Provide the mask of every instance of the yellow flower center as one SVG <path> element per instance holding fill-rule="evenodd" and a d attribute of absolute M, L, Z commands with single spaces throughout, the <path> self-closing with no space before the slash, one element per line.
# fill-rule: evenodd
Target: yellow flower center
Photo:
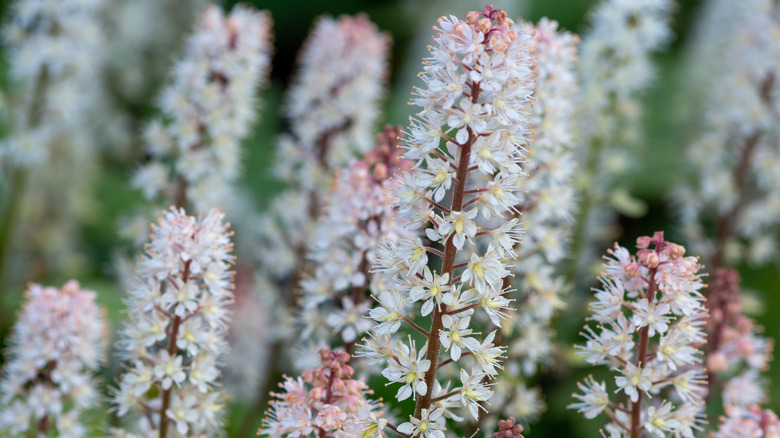
<path fill-rule="evenodd" d="M 640 377 L 637 375 L 633 375 L 630 381 L 632 386 L 636 386 L 638 385 L 640 381 Z"/>
<path fill-rule="evenodd" d="M 437 174 L 433 180 L 434 183 L 440 183 L 444 181 L 447 177 L 447 173 L 442 171 Z"/>
<path fill-rule="evenodd" d="M 430 295 L 431 297 L 435 297 L 439 294 L 440 290 L 441 289 L 437 286 L 433 286 L 430 290 Z"/>
<path fill-rule="evenodd" d="M 464 226 L 464 221 L 460 218 L 455 221 L 454 225 L 456 233 L 459 235 L 463 232 Z"/>
<path fill-rule="evenodd" d="M 479 155 L 481 158 L 486 159 L 491 159 L 492 157 L 492 155 L 489 149 L 485 148 L 484 148 L 480 150 Z"/>
<path fill-rule="evenodd" d="M 413 372 L 410 372 L 408 376 L 407 375 L 406 383 L 410 383 L 417 379 L 417 373 Z"/>
<path fill-rule="evenodd" d="M 420 432 L 424 432 L 427 431 L 428 428 L 427 423 L 423 421 L 424 422 L 421 422 L 418 428 L 419 428 Z"/>
<path fill-rule="evenodd" d="M 482 266 L 478 264 L 476 264 L 473 266 L 473 270 L 475 274 L 480 280 L 483 279 L 484 279 L 484 274 Z"/>
<path fill-rule="evenodd" d="M 453 332 L 451 335 L 451 340 L 452 338 L 453 342 L 457 343 L 461 341 L 460 335 L 456 332 Z"/>
<path fill-rule="evenodd" d="M 425 249 L 421 247 L 419 248 L 417 248 L 412 255 L 411 260 L 414 261 L 416 260 L 425 253 Z"/>

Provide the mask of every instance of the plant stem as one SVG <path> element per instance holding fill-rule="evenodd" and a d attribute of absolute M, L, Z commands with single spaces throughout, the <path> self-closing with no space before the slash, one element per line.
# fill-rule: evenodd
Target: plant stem
<path fill-rule="evenodd" d="M 631 431 L 630 429 L 631 438 L 640 438 L 642 429 L 641 420 L 641 408 L 644 396 L 644 391 L 638 389 L 638 396 L 637 401 L 633 403 L 631 413 Z M 637 366 L 643 370 L 646 362 L 647 350 L 649 339 L 649 326 L 644 326 L 640 331 L 640 338 L 638 350 Z M 656 288 L 656 284 L 654 279 L 658 268 L 651 268 L 648 277 L 650 280 L 647 292 L 647 299 L 651 304 L 655 302 Z"/>
<path fill-rule="evenodd" d="M 169 422 L 167 418 L 166 413 L 169 407 L 173 385 L 168 389 L 163 391 L 162 398 L 162 402 L 160 410 L 159 431 L 159 438 L 165 438 L 166 436 Z M 174 316 L 167 350 L 171 358 L 176 354 L 176 340 L 181 322 L 182 322 L 182 318 L 178 316 Z M 182 283 L 181 288 L 188 281 L 190 273 L 190 267 L 191 261 L 185 261 L 184 270 L 182 274 Z"/>
<path fill-rule="evenodd" d="M 443 329 L 442 317 L 446 312 L 439 310 L 438 306 L 434 306 L 431 327 L 428 338 L 428 347 L 426 359 L 430 361 L 430 367 L 425 374 L 424 380 L 428 389 L 425 395 L 418 398 L 415 409 L 415 417 L 419 419 L 423 409 L 429 409 L 432 402 L 432 389 L 438 367 L 441 344 L 439 333 Z M 455 212 L 462 211 L 469 166 L 469 162 L 472 146 L 477 137 L 468 127 L 469 137 L 465 143 L 460 146 L 460 152 L 457 163 L 456 176 L 450 211 Z M 454 282 L 453 274 L 457 249 L 453 242 L 454 234 L 446 241 L 442 266 L 442 275 L 449 274 L 451 290 Z M 477 103 L 479 96 L 479 82 L 471 84 L 471 97 L 472 103 Z"/>

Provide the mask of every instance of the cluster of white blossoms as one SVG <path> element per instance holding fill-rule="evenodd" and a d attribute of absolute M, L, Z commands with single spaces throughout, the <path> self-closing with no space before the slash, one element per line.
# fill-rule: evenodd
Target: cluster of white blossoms
<path fill-rule="evenodd" d="M 7 97 L 13 126 L 19 130 L 3 142 L 2 158 L 24 168 L 48 164 L 53 157 L 52 148 L 63 132 L 71 134 L 71 128 L 80 126 L 86 114 L 84 110 L 92 99 L 101 55 L 100 44 L 102 36 L 98 18 L 103 0 L 20 0 L 14 3 L 9 15 L 10 19 L 4 26 L 3 36 L 7 49 L 11 79 L 15 82 L 15 91 Z M 75 143 L 72 148 L 80 148 Z"/>
<path fill-rule="evenodd" d="M 373 326 L 367 317 L 369 310 L 374 305 L 367 291 L 387 289 L 389 278 L 371 271 L 375 263 L 376 249 L 383 240 L 413 239 L 414 234 L 403 226 L 405 222 L 388 203 L 387 194 L 397 189 L 398 181 L 393 176 L 402 171 L 408 171 L 414 163 L 400 159 L 401 127 L 394 128 L 388 125 L 378 137 L 378 145 L 363 156 L 363 160 L 352 160 L 347 168 L 338 169 L 332 193 L 324 199 L 325 208 L 310 240 L 308 258 L 314 267 L 314 272 L 301 281 L 302 296 L 301 303 L 304 328 L 301 337 L 309 343 L 327 343 L 331 332 L 345 344 L 349 353 L 356 339 Z"/>
<path fill-rule="evenodd" d="M 477 419 L 492 395 L 489 381 L 497 375 L 504 349 L 494 345 L 495 329 L 486 335 L 474 330 L 471 317 L 483 317 L 498 328 L 510 310 L 504 287 L 522 230 L 514 211 L 521 188 L 523 153 L 530 131 L 531 104 L 534 85 L 532 78 L 533 34 L 529 29 L 514 25 L 505 12 L 488 6 L 483 12 L 470 12 L 464 22 L 453 16 L 441 18 L 421 77 L 426 86 L 414 90 L 412 102 L 422 108 L 408 127 L 404 157 L 416 162 L 415 168 L 403 174 L 393 202 L 412 229 L 424 229 L 430 246 L 419 239 L 386 241 L 379 247 L 375 270 L 394 277 L 384 290 L 372 291 L 380 304 L 370 313 L 376 324 L 358 355 L 384 366 L 382 373 L 390 382 L 400 384 L 396 396 L 397 400 L 416 399 L 416 411 L 404 424 L 386 426 L 410 437 L 443 438 L 447 419 L 461 422 L 460 409 Z M 405 343 L 400 328 L 416 330 L 424 339 L 421 345 L 410 337 Z M 442 383 L 444 372 L 454 379 Z M 440 264 L 430 262 L 432 257 L 440 259 Z M 377 430 L 365 436 L 379 436 Z"/>
<path fill-rule="evenodd" d="M 131 411 L 138 414 L 135 427 L 130 430 L 138 436 L 149 436 L 153 433 L 163 437 L 187 436 L 214 431 L 220 423 L 219 415 L 223 404 L 223 396 L 216 388 L 220 374 L 218 366 L 228 347 L 225 340 L 228 316 L 228 306 L 232 301 L 233 275 L 230 269 L 233 259 L 230 253 L 232 246 L 223 214 L 215 210 L 200 218 L 187 216 L 183 209 L 171 209 L 153 228 L 152 239 L 137 267 L 135 281 L 127 300 L 129 320 L 121 331 L 119 346 L 127 367 L 112 397 L 119 417 L 125 417 Z"/>
<path fill-rule="evenodd" d="M 260 258 L 269 284 L 283 282 L 284 294 L 290 294 L 290 276 L 303 265 L 306 244 L 309 240 L 325 195 L 329 191 L 335 168 L 346 165 L 351 158 L 370 149 L 380 102 L 384 89 L 390 42 L 389 37 L 381 32 L 363 15 L 355 17 L 343 16 L 337 19 L 327 17 L 319 18 L 299 55 L 297 76 L 292 83 L 286 97 L 285 114 L 290 124 L 290 133 L 282 136 L 279 142 L 274 171 L 279 178 L 289 184 L 291 188 L 275 198 L 269 209 L 273 213 L 263 217 L 258 229 L 261 233 Z"/>
<path fill-rule="evenodd" d="M 579 71 L 581 86 L 581 95 L 577 102 L 578 135 L 576 156 L 581 165 L 576 184 L 581 197 L 573 246 L 576 271 L 581 273 L 589 261 L 595 259 L 591 251 L 594 242 L 605 242 L 614 237 L 612 210 L 617 210 L 628 215 L 640 215 L 645 207 L 628 193 L 624 185 L 616 184 L 616 178 L 626 174 L 635 165 L 636 141 L 639 136 L 639 120 L 641 116 L 640 93 L 647 88 L 654 76 L 654 68 L 651 57 L 653 52 L 663 49 L 671 38 L 669 19 L 673 6 L 672 0 L 603 0 L 592 13 L 590 29 L 583 37 L 579 53 Z"/>
<path fill-rule="evenodd" d="M 262 428 L 257 434 L 271 438 L 300 437 L 340 438 L 373 436 L 374 431 L 383 429 L 387 422 L 382 417 L 382 413 L 376 410 L 380 404 L 367 398 L 371 393 L 363 380 L 353 379 L 354 369 L 347 364 L 351 356 L 347 353 L 332 351 L 324 348 L 319 351 L 321 366 L 304 372 L 296 379 L 288 377 L 279 386 L 284 392 L 271 394 L 277 398 L 272 402 Z"/>
<path fill-rule="evenodd" d="M 707 323 L 708 333 L 707 356 L 708 383 L 710 387 L 710 398 L 722 391 L 723 406 L 727 409 L 731 406 L 746 408 L 763 403 L 767 400 L 767 382 L 761 376 L 761 372 L 767 369 L 772 358 L 773 340 L 760 335 L 762 328 L 742 313 L 739 273 L 732 269 L 721 268 L 716 270 L 709 284 L 707 305 L 711 313 Z"/>
<path fill-rule="evenodd" d="M 107 337 L 105 313 L 95 302 L 96 293 L 81 289 L 77 282 L 71 280 L 60 289 L 32 284 L 25 294 L 26 301 L 15 324 L 6 357 L 7 362 L 0 381 L 0 432 L 12 437 L 30 436 L 31 431 L 36 431 L 40 437 L 55 431 L 57 436 L 71 438 L 89 436 L 89 431 L 82 425 L 80 416 L 83 411 L 96 405 L 101 391 L 96 387 L 93 375 L 104 360 Z"/>
<path fill-rule="evenodd" d="M 161 115 L 146 126 L 144 134 L 146 149 L 151 159 L 134 174 L 133 183 L 149 200 L 156 200 L 162 194 L 166 202 L 182 207 L 191 206 L 200 211 L 206 211 L 216 207 L 229 208 L 232 184 L 240 170 L 240 142 L 247 134 L 256 115 L 256 90 L 266 81 L 269 69 L 271 48 L 271 20 L 268 14 L 238 5 L 226 16 L 220 7 L 212 5 L 205 10 L 187 44 L 184 56 L 173 68 L 169 86 L 162 93 L 159 99 Z"/>
<path fill-rule="evenodd" d="M 10 85 L 2 97 L 0 112 L 5 135 L 0 142 L 0 176 L 2 180 L 4 201 L 0 225 L 0 265 L 5 263 L 4 255 L 10 250 L 5 240 L 13 241 L 14 260 L 9 261 L 19 267 L 29 266 L 34 259 L 43 270 L 74 272 L 84 260 L 76 250 L 81 223 L 90 215 L 93 201 L 91 190 L 95 186 L 97 146 L 92 138 L 94 111 L 103 98 L 99 72 L 105 52 L 103 45 L 104 37 L 99 20 L 105 0 L 18 0 L 9 6 L 2 28 L 4 53 Z M 29 273 L 22 269 L 8 269 L 23 278 Z M 8 235 L 11 223 L 15 230 Z"/>
<path fill-rule="evenodd" d="M 256 269 L 256 288 L 263 304 L 274 307 L 273 320 L 262 333 L 252 334 L 264 338 L 262 343 L 271 345 L 272 355 L 282 355 L 284 344 L 298 335 L 293 333 L 295 294 L 307 265 L 307 246 L 311 240 L 326 197 L 332 189 L 335 169 L 347 165 L 349 159 L 372 148 L 380 101 L 384 93 L 390 45 L 389 35 L 381 32 L 365 15 L 319 18 L 299 54 L 297 75 L 287 93 L 284 110 L 289 126 L 289 133 L 281 135 L 274 165 L 275 173 L 289 188 L 274 198 L 267 211 L 254 226 L 257 231 L 258 265 Z M 286 360 L 281 356 L 270 366 L 263 368 L 267 376 L 274 373 L 274 367 Z M 302 361 L 298 365 L 311 367 Z"/>
<path fill-rule="evenodd" d="M 663 232 L 656 232 L 652 237 L 644 236 L 637 239 L 638 252 L 635 256 L 617 243 L 606 259 L 600 289 L 595 290 L 596 301 L 589 304 L 597 327 L 586 326 L 583 335 L 587 340 L 586 344 L 578 346 L 586 362 L 593 365 L 605 365 L 615 372 L 615 393 L 624 393 L 618 402 L 612 401 L 605 382 L 599 382 L 590 377 L 578 385 L 582 393 L 572 395 L 579 401 L 569 406 L 591 419 L 604 412 L 610 420 L 605 429 L 610 436 L 638 438 L 643 435 L 693 437 L 694 430 L 700 430 L 703 422 L 704 397 L 707 386 L 700 347 L 706 342 L 705 324 L 708 316 L 701 290 L 704 286 L 698 272 L 702 268 L 695 257 L 684 257 L 685 247 L 664 240 Z"/>
<path fill-rule="evenodd" d="M 700 66 L 691 82 L 700 82 L 707 91 L 700 136 L 688 148 L 687 158 L 695 174 L 690 184 L 679 189 L 675 194 L 685 233 L 698 252 L 708 259 L 711 266 L 717 268 L 745 261 L 761 265 L 776 256 L 780 217 L 780 100 L 776 98 L 780 85 L 780 23 L 777 3 L 769 0 L 748 0 L 737 4 L 727 1 L 713 0 L 708 3 L 705 27 L 693 49 L 709 56 L 695 59 Z"/>
<path fill-rule="evenodd" d="M 538 397 L 539 391 L 525 386 L 526 377 L 535 374 L 539 364 L 548 361 L 553 350 L 552 332 L 550 323 L 555 311 L 563 307 L 564 303 L 560 295 L 569 289 L 561 275 L 560 263 L 566 257 L 576 206 L 576 195 L 572 181 L 576 167 L 574 156 L 574 103 L 579 94 L 575 71 L 578 36 L 559 30 L 557 22 L 544 18 L 535 26 L 527 25 L 536 32 L 534 68 L 537 86 L 534 94 L 533 143 L 523 167 L 527 175 L 524 181 L 525 190 L 518 195 L 520 202 L 517 206 L 527 230 L 522 243 L 515 248 L 519 260 L 512 271 L 516 276 L 515 284 L 518 290 L 517 312 L 513 313 L 511 330 L 506 330 L 504 336 L 510 351 L 507 369 L 498 380 L 494 405 L 504 407 L 503 412 L 524 419 L 538 415 L 544 407 Z"/>

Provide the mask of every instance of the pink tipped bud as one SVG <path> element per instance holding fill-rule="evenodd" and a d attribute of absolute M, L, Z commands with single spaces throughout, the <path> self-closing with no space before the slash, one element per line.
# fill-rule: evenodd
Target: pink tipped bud
<path fill-rule="evenodd" d="M 677 260 L 681 258 L 685 255 L 686 250 L 682 245 L 678 245 L 673 243 L 669 243 L 666 249 L 668 251 L 669 257 L 673 260 Z"/>
<path fill-rule="evenodd" d="M 652 239 L 648 236 L 642 236 L 638 238 L 637 239 L 637 248 L 642 249 L 647 249 L 652 242 Z"/>
<path fill-rule="evenodd" d="M 499 421 L 499 431 L 493 434 L 490 438 L 523 438 L 522 433 L 524 429 L 522 425 L 516 424 L 516 421 L 514 417 L 507 418 L 509 419 Z"/>
<path fill-rule="evenodd" d="M 631 262 L 626 265 L 625 269 L 626 273 L 629 277 L 634 278 L 638 275 L 640 265 L 639 264 L 635 262 Z"/>

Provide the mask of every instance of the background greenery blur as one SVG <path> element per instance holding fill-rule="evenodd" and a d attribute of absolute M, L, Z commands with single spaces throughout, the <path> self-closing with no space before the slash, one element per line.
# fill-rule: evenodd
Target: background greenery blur
<path fill-rule="evenodd" d="M 286 129 L 278 110 L 293 73 L 297 53 L 316 17 L 323 14 L 338 15 L 365 12 L 380 28 L 392 34 L 393 42 L 389 89 L 382 123 L 405 124 L 412 111 L 407 102 L 436 18 L 445 14 L 463 15 L 467 10 L 482 9 L 485 4 L 477 1 L 449 0 L 343 0 L 325 1 L 255 0 L 255 7 L 270 10 L 274 21 L 275 51 L 270 86 L 260 93 L 260 118 L 251 137 L 246 140 L 243 185 L 249 190 L 258 208 L 263 208 L 282 186 L 270 174 L 276 134 Z M 637 218 L 620 217 L 621 243 L 629 247 L 637 236 L 664 229 L 672 240 L 680 240 L 673 213 L 668 206 L 669 190 L 688 177 L 681 153 L 693 134 L 693 107 L 686 94 L 686 79 L 683 74 L 686 43 L 696 24 L 696 13 L 701 0 L 680 1 L 674 17 L 675 41 L 667 52 L 656 56 L 659 76 L 644 97 L 645 111 L 640 170 L 621 182 L 650 207 L 645 215 Z M 92 263 L 79 278 L 83 285 L 98 292 L 100 302 L 108 309 L 111 326 L 115 329 L 122 321 L 122 292 L 111 272 L 111 254 L 117 243 L 117 219 L 142 200 L 129 186 L 129 176 L 139 161 L 114 159 L 108 162 L 96 192 L 98 210 L 90 222 L 84 226 L 85 248 Z M 580 414 L 566 409 L 577 381 L 594 370 L 561 360 L 551 365 L 540 381 L 548 409 L 538 422 L 531 425 L 526 436 L 558 436 L 597 437 L 601 422 L 584 420 Z M 777 339 L 780 334 L 780 262 L 760 269 L 740 265 L 744 289 L 748 295 L 748 307 L 770 337 Z M 582 34 L 586 28 L 587 14 L 595 0 L 516 0 L 495 2 L 495 6 L 506 9 L 510 15 L 534 21 L 544 16 L 557 20 L 563 28 Z M 576 290 L 569 298 L 569 307 L 557 320 L 558 343 L 565 349 L 561 356 L 571 358 L 571 344 L 580 341 L 578 332 L 584 322 L 589 290 Z M 4 344 L 26 285 L 4 274 L 0 279 L 0 344 Z M 135 104 L 127 108 L 140 123 L 152 113 L 155 94 L 150 92 L 143 105 Z M 780 411 L 780 368 L 779 364 L 768 373 L 774 397 L 768 407 Z M 246 406 L 234 404 L 228 417 L 228 428 L 234 434 L 242 421 Z M 47 276 L 34 281 L 60 286 L 67 278 Z M 113 362 L 104 373 L 104 380 L 111 383 L 115 366 Z M 0 2 L 0 12 L 7 11 L 8 2 Z M 96 413 L 96 421 L 105 414 Z"/>

